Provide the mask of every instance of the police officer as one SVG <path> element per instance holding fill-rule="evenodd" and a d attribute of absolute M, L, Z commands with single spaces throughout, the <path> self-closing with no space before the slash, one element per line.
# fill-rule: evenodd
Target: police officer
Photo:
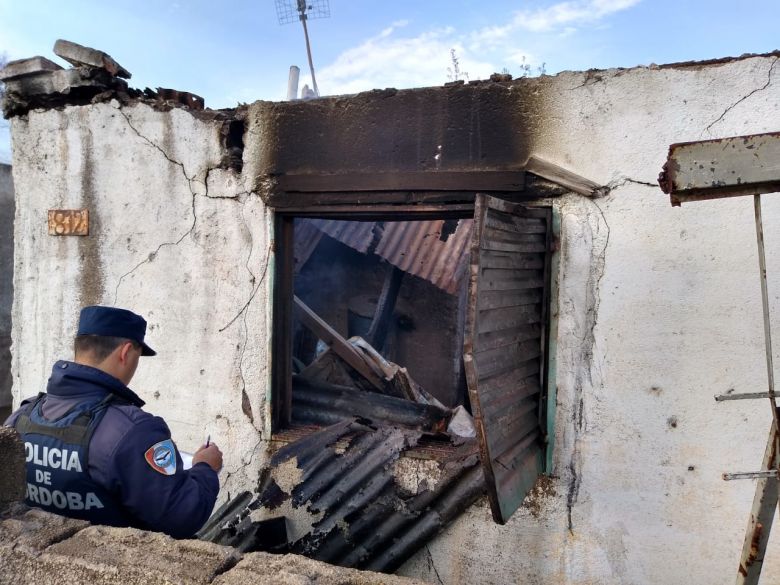
<path fill-rule="evenodd" d="M 222 454 L 215 444 L 202 446 L 193 457 L 191 470 L 183 469 L 182 460 L 164 420 L 143 411 L 144 402 L 128 387 L 141 357 L 157 355 L 145 342 L 146 320 L 126 309 L 98 306 L 82 308 L 75 344 L 75 361 L 58 361 L 53 367 L 46 392 L 24 401 L 5 423 L 16 428 L 25 443 L 27 470 L 27 504 L 59 514 L 111 526 L 129 526 L 166 533 L 178 538 L 191 537 L 207 520 L 214 506 L 219 488 L 218 473 L 222 466 Z"/>

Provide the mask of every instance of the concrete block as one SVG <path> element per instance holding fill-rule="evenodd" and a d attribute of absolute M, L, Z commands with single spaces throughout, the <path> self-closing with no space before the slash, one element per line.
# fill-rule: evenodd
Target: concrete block
<path fill-rule="evenodd" d="M 41 557 L 41 562 L 68 567 L 74 578 L 79 577 L 84 582 L 103 583 L 99 579 L 102 574 L 121 574 L 125 583 L 144 583 L 148 585 L 168 583 L 197 584 L 210 583 L 214 576 L 234 564 L 241 556 L 232 548 L 195 540 L 176 540 L 162 533 L 147 532 L 130 528 L 116 528 L 94 525 L 79 532 L 73 537 L 50 546 Z"/>
<path fill-rule="evenodd" d="M 0 468 L 2 472 L 0 476 L 0 507 L 10 503 L 23 500 L 26 492 L 26 474 L 24 444 L 15 429 L 8 427 L 0 427 Z"/>
<path fill-rule="evenodd" d="M 131 78 L 131 74 L 106 53 L 95 49 L 79 45 L 69 41 L 60 39 L 55 42 L 53 52 L 57 55 L 75 66 L 81 66 L 83 65 L 105 69 L 114 76 L 121 77 L 128 79 Z"/>
<path fill-rule="evenodd" d="M 101 76 L 86 76 L 81 69 L 70 69 L 55 71 L 43 71 L 25 76 L 12 79 L 5 82 L 7 94 L 14 94 L 24 96 L 49 95 L 58 93 L 67 94 L 72 88 L 85 87 L 108 87 L 110 79 L 105 79 L 106 73 Z"/>
<path fill-rule="evenodd" d="M 243 585 L 247 583 L 275 585 L 306 585 L 315 583 L 321 585 L 424 585 L 423 581 L 397 576 L 340 567 L 292 554 L 284 555 L 274 555 L 269 553 L 258 552 L 247 555 L 232 569 L 216 578 L 213 585 Z"/>
<path fill-rule="evenodd" d="M 4 555 L 3 550 L 12 548 L 24 551 L 32 555 L 37 555 L 52 544 L 68 538 L 89 526 L 88 522 L 65 517 L 49 513 L 40 509 L 20 505 L 0 522 L 0 556 Z"/>
<path fill-rule="evenodd" d="M 41 56 L 35 56 L 35 57 L 12 61 L 6 64 L 4 68 L 0 70 L 0 81 L 5 81 L 16 78 L 45 71 L 51 71 L 62 70 L 62 67 L 46 58 Z"/>

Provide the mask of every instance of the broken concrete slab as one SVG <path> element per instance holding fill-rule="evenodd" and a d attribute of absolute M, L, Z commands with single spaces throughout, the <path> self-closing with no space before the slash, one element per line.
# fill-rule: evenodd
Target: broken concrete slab
<path fill-rule="evenodd" d="M 52 544 L 63 540 L 90 526 L 88 522 L 65 517 L 52 514 L 37 508 L 29 508 L 21 504 L 8 513 L 8 517 L 4 518 L 0 523 L 0 557 L 5 556 L 3 550 L 10 549 L 21 550 L 32 555 L 37 555 Z"/>
<path fill-rule="evenodd" d="M 5 67 L 0 70 L 0 81 L 5 81 L 32 74 L 48 71 L 55 71 L 64 69 L 61 66 L 42 56 L 36 56 L 31 58 L 17 60 L 7 63 Z"/>
<path fill-rule="evenodd" d="M 242 556 L 232 548 L 195 540 L 176 540 L 164 534 L 144 531 L 131 528 L 115 528 L 95 525 L 78 532 L 75 536 L 49 547 L 41 558 L 48 561 L 81 567 L 82 582 L 91 582 L 90 576 L 99 574 L 106 570 L 122 573 L 130 582 L 169 583 L 173 574 L 182 583 L 210 583 L 214 576 L 233 566 Z"/>
<path fill-rule="evenodd" d="M 54 53 L 75 66 L 80 66 L 84 65 L 104 69 L 114 76 L 129 79 L 131 78 L 131 73 L 121 66 L 110 56 L 104 52 L 59 38 L 55 43 L 53 50 Z"/>
<path fill-rule="evenodd" d="M 105 72 L 96 75 L 94 71 L 87 71 L 83 68 L 52 71 L 42 71 L 5 81 L 6 93 L 25 96 L 56 94 L 68 94 L 73 88 L 88 87 L 93 87 L 101 89 L 110 87 L 111 77 Z"/>
<path fill-rule="evenodd" d="M 247 555 L 233 569 L 214 580 L 214 585 L 243 585 L 247 583 L 272 583 L 280 585 L 298 585 L 312 583 L 319 585 L 423 585 L 423 581 L 392 575 L 342 568 L 296 555 L 274 555 L 269 553 L 255 552 Z"/>
<path fill-rule="evenodd" d="M 0 427 L 0 469 L 4 470 L 0 476 L 0 508 L 10 503 L 24 500 L 26 487 L 26 473 L 24 444 L 15 429 L 7 427 Z"/>

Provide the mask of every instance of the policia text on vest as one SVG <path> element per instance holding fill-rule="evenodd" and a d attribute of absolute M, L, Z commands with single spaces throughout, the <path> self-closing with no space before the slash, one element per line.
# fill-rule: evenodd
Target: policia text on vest
<path fill-rule="evenodd" d="M 77 492 L 53 490 L 44 486 L 51 486 L 51 476 L 52 472 L 45 469 L 82 473 L 82 467 L 78 451 L 45 446 L 25 442 L 26 461 L 28 466 L 34 465 L 34 483 L 27 482 L 27 500 L 43 506 L 53 506 L 62 510 L 87 510 L 104 507 L 97 495 L 91 491 L 84 494 Z M 28 480 L 32 479 L 32 474 L 28 473 Z"/>

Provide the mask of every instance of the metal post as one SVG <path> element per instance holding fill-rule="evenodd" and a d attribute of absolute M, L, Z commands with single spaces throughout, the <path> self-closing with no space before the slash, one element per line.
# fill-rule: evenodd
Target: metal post
<path fill-rule="evenodd" d="M 319 92 L 315 76 L 310 44 L 308 32 L 307 27 L 307 17 L 305 12 L 301 12 L 300 17 L 303 26 L 305 37 L 308 58 L 312 80 L 313 89 L 316 96 L 319 97 Z"/>
<path fill-rule="evenodd" d="M 758 584 L 778 501 L 778 479 L 774 477 L 766 477 L 757 480 L 756 490 L 746 532 L 736 581 L 736 585 L 754 585 Z M 776 469 L 778 465 L 777 449 L 778 441 L 777 427 L 773 421 L 771 427 L 762 464 L 762 469 Z"/>
<path fill-rule="evenodd" d="M 776 475 L 772 477 L 761 477 L 757 482 L 755 494 L 744 542 L 736 581 L 737 585 L 758 585 L 768 541 L 778 502 L 778 480 Z M 772 422 L 761 470 L 777 470 L 780 463 L 777 456 L 780 452 L 780 437 L 774 383 L 774 376 L 766 267 L 760 194 L 755 194 L 754 199 L 755 220 L 761 285 L 768 384 L 768 395 L 772 410 Z"/>
<path fill-rule="evenodd" d="M 755 221 L 760 273 L 764 326 L 766 362 L 768 381 L 768 393 L 771 406 L 773 419 L 776 428 L 780 428 L 780 423 L 778 416 L 775 394 L 773 362 L 769 308 L 764 240 L 761 207 L 761 195 L 757 193 L 754 197 Z"/>

